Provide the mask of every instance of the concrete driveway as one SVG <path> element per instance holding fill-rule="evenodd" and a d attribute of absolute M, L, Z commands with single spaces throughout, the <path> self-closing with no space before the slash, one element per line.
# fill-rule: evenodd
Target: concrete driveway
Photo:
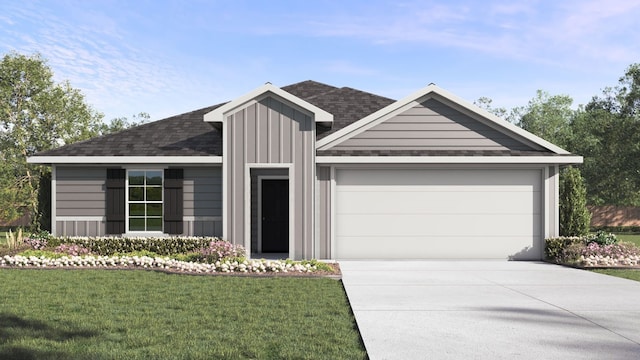
<path fill-rule="evenodd" d="M 477 261 L 340 261 L 343 282 L 370 359 L 640 359 L 640 282 L 537 262 Z"/>

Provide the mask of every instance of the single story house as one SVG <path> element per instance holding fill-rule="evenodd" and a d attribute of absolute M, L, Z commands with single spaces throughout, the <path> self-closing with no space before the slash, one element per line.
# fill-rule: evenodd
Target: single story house
<path fill-rule="evenodd" d="M 142 125 L 124 131 L 36 154 L 28 162 L 52 165 L 52 232 L 56 235 L 79 236 L 113 235 L 117 236 L 214 235 L 244 246 L 255 257 L 273 251 L 295 259 L 480 258 L 542 259 L 544 238 L 558 235 L 558 177 L 560 165 L 582 163 L 582 159 L 432 84 L 398 101 L 347 87 L 336 87 L 308 80 L 280 88 L 268 83 L 232 101 Z"/>

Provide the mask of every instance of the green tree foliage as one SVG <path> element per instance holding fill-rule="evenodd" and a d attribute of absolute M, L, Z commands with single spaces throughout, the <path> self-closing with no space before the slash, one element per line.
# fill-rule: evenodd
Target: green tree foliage
<path fill-rule="evenodd" d="M 11 53 L 4 56 L 0 62 L 0 205 L 0 218 L 7 220 L 15 219 L 25 213 L 38 214 L 38 195 L 40 187 L 40 179 L 50 171 L 47 166 L 27 164 L 26 159 L 36 153 L 110 132 L 128 127 L 129 123 L 125 118 L 115 119 L 107 126 L 102 120 L 103 116 L 86 103 L 83 94 L 66 82 L 54 83 L 52 71 L 39 54 L 29 56 L 15 53 Z M 141 113 L 136 120 L 147 119 L 148 115 Z M 33 223 L 38 225 L 39 217 L 33 216 Z"/>
<path fill-rule="evenodd" d="M 588 203 L 596 205 L 609 204 L 635 206 L 640 206 L 640 64 L 633 64 L 627 70 L 624 76 L 619 79 L 619 85 L 614 88 L 605 88 L 601 96 L 595 96 L 576 117 L 572 125 L 573 137 L 568 150 L 585 157 L 582 172 L 588 185 Z"/>
<path fill-rule="evenodd" d="M 526 106 L 513 109 L 516 124 L 526 130 L 550 142 L 563 148 L 567 147 L 572 133 L 570 125 L 575 115 L 575 111 L 571 107 L 573 100 L 570 96 L 564 95 L 551 95 L 543 90 L 538 90 L 535 97 Z"/>
<path fill-rule="evenodd" d="M 579 169 L 572 167 L 567 167 L 560 173 L 559 200 L 559 227 L 561 236 L 577 236 L 586 235 L 589 230 L 591 215 L 587 208 L 586 189 L 585 184 Z"/>

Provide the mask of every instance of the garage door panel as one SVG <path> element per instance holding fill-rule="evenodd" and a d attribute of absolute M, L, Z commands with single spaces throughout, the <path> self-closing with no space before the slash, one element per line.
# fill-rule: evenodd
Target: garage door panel
<path fill-rule="evenodd" d="M 360 188 L 367 185 L 389 187 L 400 185 L 407 186 L 415 185 L 420 187 L 441 185 L 448 186 L 506 186 L 510 187 L 520 185 L 533 186 L 533 191 L 540 191 L 540 181 L 532 182 L 533 177 L 540 177 L 540 170 L 479 170 L 475 169 L 463 170 L 452 169 L 448 170 L 409 170 L 405 169 L 388 171 L 370 170 L 364 169 L 360 170 L 346 170 L 338 171 L 337 179 L 342 189 L 347 189 L 351 186 Z M 372 172 L 376 174 L 371 176 Z"/>
<path fill-rule="evenodd" d="M 338 244 L 336 251 L 339 258 L 344 259 L 357 259 L 365 257 L 372 259 L 491 259 L 499 258 L 508 260 L 511 254 L 522 260 L 538 260 L 539 256 L 536 250 L 531 248 L 531 239 L 527 237 L 521 237 L 497 238 L 490 243 L 482 243 L 482 247 L 477 245 L 483 240 L 476 237 L 464 237 L 460 236 L 446 237 L 411 237 L 395 238 L 391 240 L 387 237 L 346 237 L 344 241 Z M 473 249 L 472 254 L 464 249 Z"/>
<path fill-rule="evenodd" d="M 461 207 L 460 204 L 474 203 L 473 211 L 483 214 L 502 214 L 525 213 L 530 214 L 534 211 L 539 211 L 534 204 L 540 203 L 535 201 L 535 197 L 541 194 L 528 191 L 498 192 L 501 198 L 497 199 L 496 192 L 486 191 L 448 192 L 428 191 L 395 191 L 391 192 L 375 191 L 357 191 L 355 192 L 339 192 L 338 197 L 340 204 L 337 215 L 348 214 L 421 214 L 428 215 L 442 213 L 452 214 L 461 213 L 469 213 L 470 207 Z"/>
<path fill-rule="evenodd" d="M 530 169 L 508 170 L 453 169 L 426 170 L 422 169 L 398 170 L 384 169 L 339 169 L 336 176 L 335 231 L 336 258 L 505 258 L 514 255 L 522 259 L 540 259 L 542 255 L 542 181 L 541 170 Z"/>
<path fill-rule="evenodd" d="M 336 224 L 336 234 L 339 238 L 343 236 L 384 236 L 392 238 L 410 236 L 448 236 L 453 234 L 463 236 L 469 236 L 483 238 L 492 237 L 537 236 L 540 232 L 539 220 L 535 221 L 530 220 L 532 216 L 510 215 L 493 216 L 461 215 L 436 214 L 427 216 L 419 215 L 411 215 L 395 216 L 391 222 L 388 215 L 382 214 L 359 215 L 351 214 L 339 216 L 341 221 Z M 496 232 L 496 228 L 500 228 L 500 232 Z"/>

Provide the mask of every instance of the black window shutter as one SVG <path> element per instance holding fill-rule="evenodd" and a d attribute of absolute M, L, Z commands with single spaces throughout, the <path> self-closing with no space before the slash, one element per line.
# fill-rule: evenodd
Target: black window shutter
<path fill-rule="evenodd" d="M 165 169 L 164 174 L 164 232 L 170 234 L 183 234 L 183 183 L 184 173 L 183 169 Z"/>
<path fill-rule="evenodd" d="M 107 169 L 106 192 L 106 234 L 121 234 L 125 233 L 125 183 L 126 169 Z"/>

